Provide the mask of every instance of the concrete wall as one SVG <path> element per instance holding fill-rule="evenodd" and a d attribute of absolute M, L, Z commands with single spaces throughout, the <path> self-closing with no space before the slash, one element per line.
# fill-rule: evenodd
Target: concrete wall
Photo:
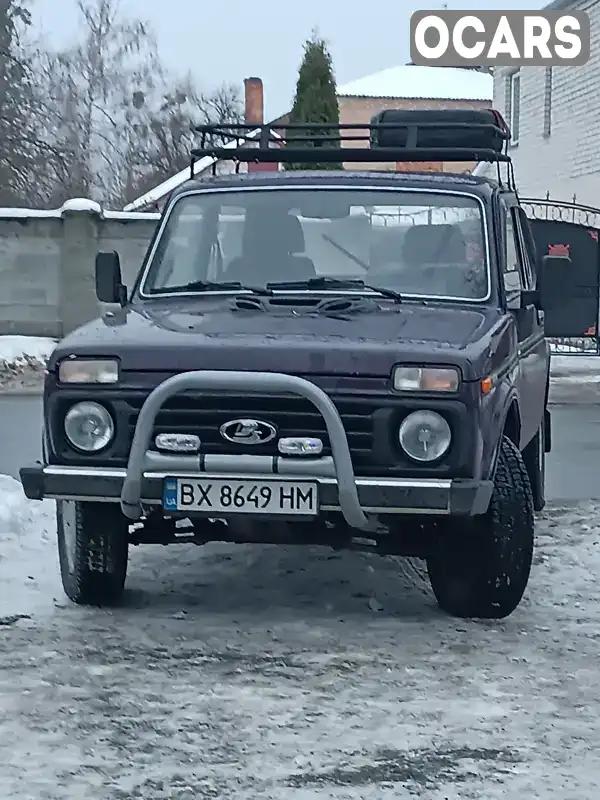
<path fill-rule="evenodd" d="M 95 296 L 94 264 L 96 253 L 103 250 L 117 250 L 121 257 L 124 282 L 131 288 L 159 218 L 159 214 L 114 212 L 105 211 L 89 200 L 73 199 L 57 210 L 39 211 L 24 209 L 0 209 L 0 334 L 15 334 L 60 337 L 102 312 Z"/>

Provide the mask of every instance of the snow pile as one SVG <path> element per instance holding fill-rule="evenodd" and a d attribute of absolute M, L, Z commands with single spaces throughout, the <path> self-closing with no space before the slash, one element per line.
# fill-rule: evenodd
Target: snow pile
<path fill-rule="evenodd" d="M 28 375 L 42 375 L 47 361 L 56 346 L 56 340 L 44 337 L 0 335 L 0 386 L 23 378 Z"/>
<path fill-rule="evenodd" d="M 55 535 L 55 504 L 49 500 L 38 502 L 29 501 L 25 496 L 20 482 L 8 476 L 0 474 L 0 626 L 12 615 L 27 615 L 37 610 L 48 609 L 49 599 L 63 597 L 58 575 Z"/>

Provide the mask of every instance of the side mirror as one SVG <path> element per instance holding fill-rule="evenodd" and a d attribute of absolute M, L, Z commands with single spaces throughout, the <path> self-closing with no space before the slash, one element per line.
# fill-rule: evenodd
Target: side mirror
<path fill-rule="evenodd" d="M 95 267 L 96 296 L 100 302 L 114 304 L 125 305 L 127 300 L 127 290 L 122 281 L 120 262 L 119 254 L 115 251 L 97 253 Z"/>

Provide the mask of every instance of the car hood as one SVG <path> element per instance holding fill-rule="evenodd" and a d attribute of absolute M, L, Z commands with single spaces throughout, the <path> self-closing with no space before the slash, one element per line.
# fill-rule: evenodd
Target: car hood
<path fill-rule="evenodd" d="M 427 303 L 373 304 L 375 309 L 337 316 L 297 313 L 287 308 L 277 312 L 233 309 L 231 303 L 204 298 L 200 301 L 181 302 L 172 299 L 124 309 L 89 323 L 65 337 L 54 352 L 48 369 L 53 370 L 58 360 L 70 354 L 120 357 L 122 371 L 141 371 L 178 372 L 197 369 L 216 369 L 285 372 L 292 374 L 388 376 L 394 364 L 401 362 L 452 364 L 460 367 L 466 380 L 480 378 L 483 359 L 489 344 L 489 337 L 500 319 L 499 311 L 490 308 Z"/>

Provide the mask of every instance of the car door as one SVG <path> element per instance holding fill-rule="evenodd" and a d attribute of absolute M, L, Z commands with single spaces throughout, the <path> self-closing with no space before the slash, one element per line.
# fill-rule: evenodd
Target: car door
<path fill-rule="evenodd" d="M 519 349 L 519 384 L 521 424 L 521 448 L 528 444 L 537 432 L 543 420 L 547 375 L 547 344 L 544 337 L 543 314 L 533 303 L 527 300 L 527 293 L 532 291 L 536 284 L 536 274 L 535 255 L 523 228 L 522 213 L 516 198 L 504 203 L 505 245 L 505 265 L 504 280 L 509 310 L 514 317 L 517 330 Z"/>

